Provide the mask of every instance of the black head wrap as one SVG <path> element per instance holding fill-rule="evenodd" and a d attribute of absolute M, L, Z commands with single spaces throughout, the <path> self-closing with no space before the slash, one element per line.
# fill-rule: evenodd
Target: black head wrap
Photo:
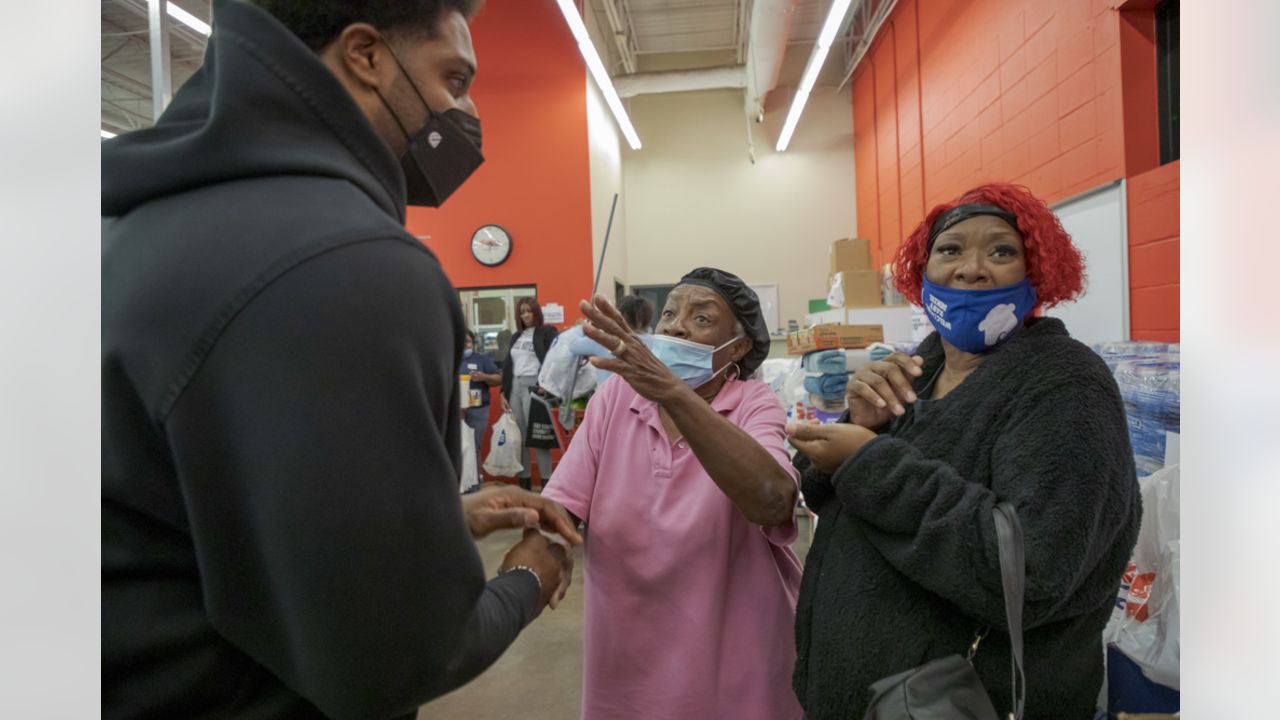
<path fill-rule="evenodd" d="M 1018 225 L 1016 216 L 1003 208 L 995 205 L 982 203 L 971 203 L 958 205 L 938 216 L 929 233 L 926 251 L 931 252 L 935 239 L 943 232 L 962 221 L 979 216 L 988 215 L 1001 218 L 1017 231 Z"/>
<path fill-rule="evenodd" d="M 679 284 L 699 285 L 712 289 L 724 299 L 744 329 L 746 336 L 752 340 L 753 347 L 738 363 L 743 377 L 750 376 L 770 353 L 770 337 L 757 294 L 737 276 L 714 268 L 700 267 L 682 277 Z"/>

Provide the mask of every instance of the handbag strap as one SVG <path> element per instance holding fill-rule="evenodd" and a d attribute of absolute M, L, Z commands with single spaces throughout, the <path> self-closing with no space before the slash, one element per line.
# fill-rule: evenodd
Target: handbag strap
<path fill-rule="evenodd" d="M 1013 696 L 1012 717 L 1022 720 L 1025 701 L 1026 685 L 1023 661 L 1023 628 L 1022 621 L 1025 592 L 1025 559 L 1022 526 L 1015 508 L 1009 501 L 1002 501 L 995 506 L 993 514 L 997 537 L 1006 615 L 1012 653 L 1011 684 Z"/>

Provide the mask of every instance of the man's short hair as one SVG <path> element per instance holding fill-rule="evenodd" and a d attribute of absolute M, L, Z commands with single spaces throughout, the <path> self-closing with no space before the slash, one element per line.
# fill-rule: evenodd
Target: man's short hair
<path fill-rule="evenodd" d="M 318 53 L 335 40 L 345 28 L 355 23 L 365 22 L 387 33 L 434 37 L 441 19 L 450 11 L 455 11 L 470 19 L 484 0 L 251 0 L 257 5 L 270 13 L 302 40 L 309 48 Z"/>

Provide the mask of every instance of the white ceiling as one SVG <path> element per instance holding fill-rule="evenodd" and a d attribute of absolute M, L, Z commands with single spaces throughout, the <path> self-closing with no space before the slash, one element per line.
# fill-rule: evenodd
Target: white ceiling
<path fill-rule="evenodd" d="M 664 55 L 673 61 L 663 63 L 667 70 L 680 68 L 680 54 L 717 52 L 725 54 L 727 61 L 741 63 L 748 39 L 746 35 L 753 0 L 586 0 L 603 20 L 603 3 L 610 2 L 626 18 L 636 55 L 653 61 Z M 101 0 L 102 50 L 101 75 L 103 128 L 118 133 L 152 124 L 150 48 L 148 29 L 147 0 Z M 182 24 L 171 19 L 171 60 L 172 88 L 178 89 L 201 64 L 207 38 Z M 799 0 L 793 17 L 789 41 L 792 45 L 813 43 L 833 0 Z M 206 22 L 210 21 L 210 0 L 169 0 L 177 6 Z M 615 75 L 622 74 L 617 47 L 599 48 L 608 58 L 609 69 Z M 491 0 L 491 2 L 550 2 L 554 0 Z M 847 46 L 844 57 L 833 51 L 832 61 L 847 60 Z"/>
<path fill-rule="evenodd" d="M 102 127 L 116 133 L 151 125 L 153 120 L 151 67 L 147 0 L 102 0 L 101 5 L 101 60 Z M 176 91 L 202 64 L 206 37 L 171 18 L 170 47 L 172 88 Z M 207 23 L 210 19 L 210 0 L 170 0 L 170 4 L 179 7 Z"/>
<path fill-rule="evenodd" d="M 629 18 L 638 55 L 651 54 L 737 50 L 745 38 L 742 34 L 749 22 L 752 0 L 611 0 Z M 792 21 L 791 42 L 810 43 L 815 40 L 833 0 L 799 0 Z M 609 0 L 589 0 L 595 10 L 603 15 L 603 3 Z"/>

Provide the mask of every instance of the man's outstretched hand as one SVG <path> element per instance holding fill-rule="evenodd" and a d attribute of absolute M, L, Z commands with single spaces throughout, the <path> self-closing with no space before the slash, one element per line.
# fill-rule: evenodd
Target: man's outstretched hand
<path fill-rule="evenodd" d="M 561 505 L 540 495 L 510 485 L 496 485 L 462 496 L 463 511 L 469 529 L 474 539 L 480 539 L 498 529 L 524 529 L 539 528 L 547 532 L 556 533 L 574 545 L 580 544 L 582 539 L 568 513 Z"/>

